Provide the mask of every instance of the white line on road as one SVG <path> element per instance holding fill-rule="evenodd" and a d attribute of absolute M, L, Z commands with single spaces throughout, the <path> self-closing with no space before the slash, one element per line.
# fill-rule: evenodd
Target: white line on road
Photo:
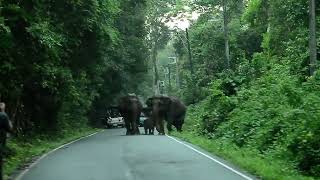
<path fill-rule="evenodd" d="M 184 143 L 184 142 L 177 140 L 177 139 L 167 135 L 165 135 L 169 138 L 181 144 L 198 153 L 199 154 L 200 154 L 217 163 L 227 169 L 233 172 L 247 180 L 253 180 L 253 178 L 251 178 L 240 172 L 219 161 L 208 155 L 196 149 L 189 145 Z"/>
<path fill-rule="evenodd" d="M 75 142 L 76 142 L 85 138 L 87 138 L 96 134 L 100 132 L 102 131 L 100 131 L 98 132 L 96 132 L 92 134 L 79 138 L 66 144 L 64 144 L 52 150 L 45 154 L 44 154 L 34 162 L 30 165 L 15 178 L 15 180 L 21 180 L 24 175 L 42 159 L 55 151 L 56 151 Z"/>

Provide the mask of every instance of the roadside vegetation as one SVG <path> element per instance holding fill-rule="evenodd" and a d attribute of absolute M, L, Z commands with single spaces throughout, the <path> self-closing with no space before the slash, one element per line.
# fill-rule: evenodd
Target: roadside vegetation
<path fill-rule="evenodd" d="M 145 27 L 146 1 L 142 0 L 96 0 L 58 1 L 45 2 L 41 1 L 0 0 L 0 101 L 6 103 L 9 116 L 16 132 L 8 141 L 8 147 L 4 173 L 10 173 L 18 166 L 36 156 L 71 140 L 95 131 L 92 127 L 101 127 L 106 114 L 106 107 L 116 102 L 116 98 L 124 94 L 133 92 L 139 95 L 144 95 L 152 92 L 147 86 L 150 77 L 145 75 L 148 70 L 147 55 L 148 51 L 145 41 L 147 31 Z"/>
<path fill-rule="evenodd" d="M 200 17 L 193 22 L 189 30 L 192 59 L 191 65 L 184 31 L 179 30 L 158 57 L 176 56 L 178 60 L 177 65 L 172 65 L 171 84 L 167 76 L 163 79 L 167 85 L 165 90 L 168 94 L 178 96 L 190 105 L 184 133 L 175 135 L 203 147 L 208 150 L 231 160 L 245 169 L 265 179 L 305 179 L 320 178 L 320 73 L 312 71 L 310 53 L 315 48 L 319 53 L 320 27 L 320 4 L 316 3 L 317 46 L 313 46 L 308 43 L 312 41 L 309 13 L 309 1 L 301 0 L 296 1 L 286 0 L 215 1 L 198 1 L 192 4 L 194 12 L 199 10 Z M 168 62 L 168 58 L 162 62 Z"/>
<path fill-rule="evenodd" d="M 261 154 L 256 148 L 248 147 L 243 147 L 241 148 L 229 140 L 224 138 L 220 139 L 212 138 L 208 136 L 201 134 L 194 130 L 194 124 L 197 124 L 193 120 L 195 114 L 189 112 L 187 120 L 188 122 L 184 128 L 184 130 L 182 133 L 174 132 L 171 135 L 198 146 L 205 150 L 226 160 L 237 166 L 243 170 L 251 174 L 260 179 L 273 180 L 308 180 L 319 179 L 319 178 L 306 175 L 303 175 L 300 171 L 296 169 L 296 164 L 289 160 L 284 158 L 280 158 L 276 155 L 268 156 Z M 195 109 L 192 106 L 191 112 Z"/>

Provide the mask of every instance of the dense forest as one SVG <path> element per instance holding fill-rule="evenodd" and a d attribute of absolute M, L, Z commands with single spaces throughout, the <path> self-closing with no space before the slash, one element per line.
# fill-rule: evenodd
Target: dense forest
<path fill-rule="evenodd" d="M 107 106 L 115 104 L 117 98 L 127 93 L 135 93 L 143 99 L 154 94 L 166 94 L 180 97 L 189 107 L 184 132 L 190 132 L 194 136 L 204 137 L 212 142 L 223 142 L 242 150 L 249 150 L 262 158 L 282 161 L 303 175 L 315 177 L 320 177 L 320 74 L 318 70 L 320 46 L 320 2 L 313 0 L 149 0 L 96 0 L 46 1 L 0 0 L 0 101 L 6 102 L 9 115 L 17 132 L 17 137 L 27 137 L 58 132 L 62 129 L 66 131 L 87 126 L 99 126 Z M 178 19 L 188 19 L 192 22 L 187 30 L 168 25 Z M 198 18 L 193 18 L 190 14 L 196 14 Z M 313 20 L 312 11 L 317 15 Z"/>
<path fill-rule="evenodd" d="M 259 157 L 275 160 L 282 160 L 294 168 L 307 175 L 320 177 L 320 74 L 315 69 L 311 60 L 314 55 L 314 49 L 317 48 L 319 61 L 320 39 L 320 3 L 316 2 L 316 29 L 317 45 L 313 45 L 311 23 L 311 13 L 312 7 L 307 0 L 267 0 L 231 1 L 199 0 L 190 3 L 191 10 L 199 13 L 199 18 L 193 22 L 189 30 L 189 39 L 191 52 L 188 51 L 188 41 L 185 30 L 176 30 L 165 49 L 160 52 L 159 58 L 162 63 L 166 76 L 162 79 L 165 83 L 165 93 L 180 96 L 186 103 L 190 104 L 186 130 L 196 136 L 204 136 L 215 142 L 222 142 L 230 144 L 237 149 L 243 150 L 248 149 Z M 176 62 L 167 58 L 171 56 L 176 56 Z M 171 67 L 171 77 L 167 69 Z"/>
<path fill-rule="evenodd" d="M 55 131 L 62 128 L 76 128 L 87 124 L 89 116 L 92 124 L 98 124 L 98 116 L 102 114 L 108 104 L 114 103 L 116 97 L 128 92 L 135 92 L 140 81 L 145 80 L 143 75 L 147 70 L 147 54 L 148 50 L 144 42 L 147 32 L 144 27 L 145 22 L 146 2 L 142 0 L 125 0 L 121 1 L 109 0 L 52 1 L 46 2 L 42 1 L 0 0 L 0 100 L 7 103 L 9 114 L 13 123 L 19 134 Z"/>

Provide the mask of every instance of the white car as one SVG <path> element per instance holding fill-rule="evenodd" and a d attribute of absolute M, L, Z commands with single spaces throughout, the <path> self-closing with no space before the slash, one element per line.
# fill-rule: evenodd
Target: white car
<path fill-rule="evenodd" d="M 107 120 L 107 128 L 117 127 L 121 126 L 119 127 L 124 127 L 125 125 L 123 117 L 108 117 Z"/>

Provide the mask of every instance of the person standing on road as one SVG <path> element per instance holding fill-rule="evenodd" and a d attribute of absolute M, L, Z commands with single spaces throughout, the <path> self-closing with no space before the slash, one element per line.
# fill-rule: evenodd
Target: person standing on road
<path fill-rule="evenodd" d="M 7 134 L 8 132 L 12 132 L 12 125 L 11 121 L 10 121 L 8 116 L 5 112 L 5 103 L 1 102 L 0 103 L 0 180 L 3 180 L 3 162 L 4 150 L 6 143 Z"/>

